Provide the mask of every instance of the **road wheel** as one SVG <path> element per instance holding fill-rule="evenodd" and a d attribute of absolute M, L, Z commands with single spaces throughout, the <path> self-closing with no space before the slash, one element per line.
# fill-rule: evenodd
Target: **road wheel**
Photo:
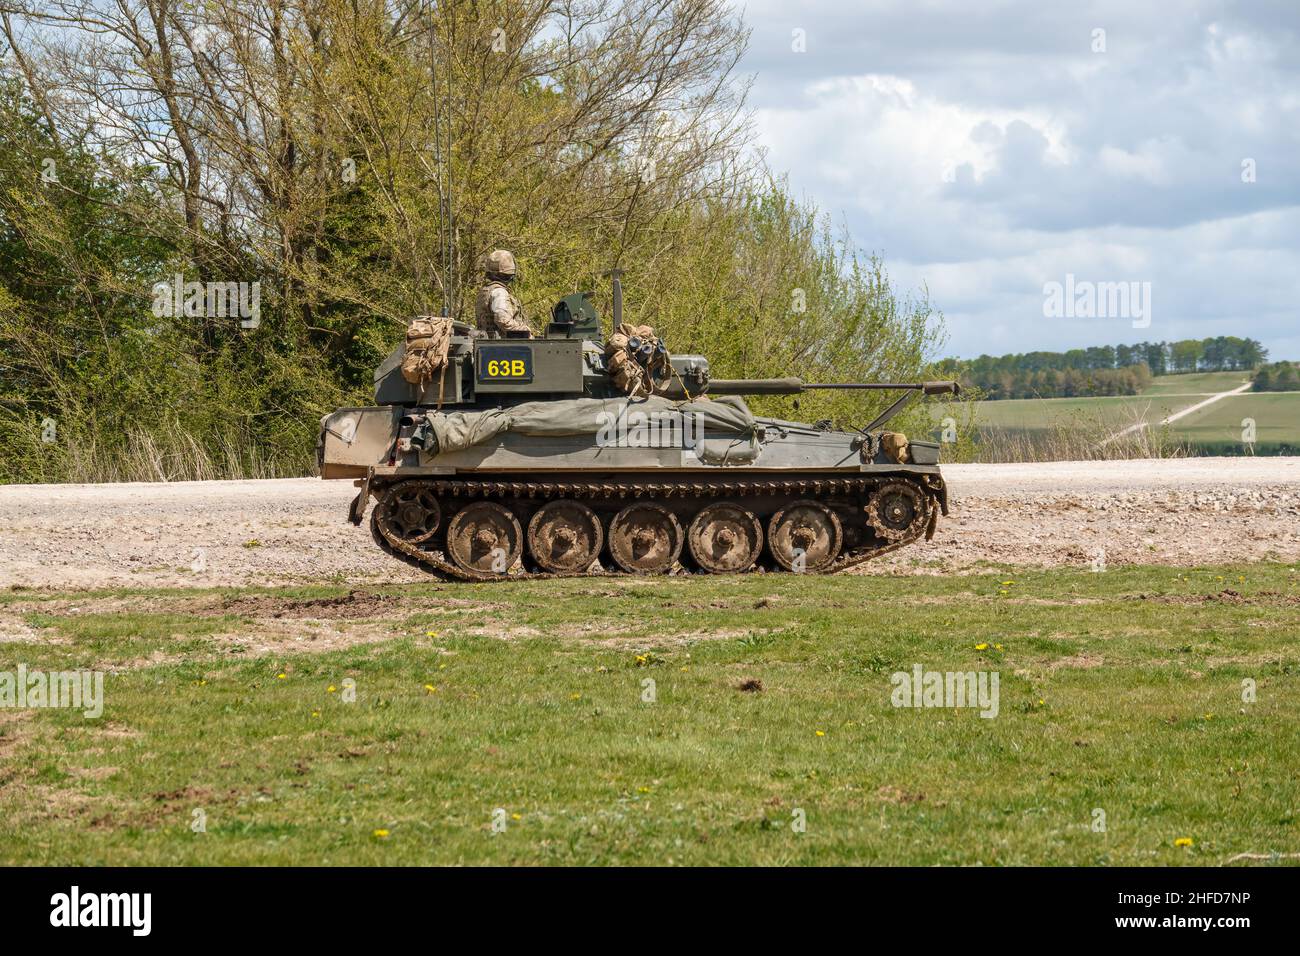
<path fill-rule="evenodd" d="M 580 502 L 569 500 L 558 500 L 546 504 L 534 514 L 528 525 L 528 543 L 530 556 L 545 570 L 554 573 L 580 573 L 590 566 L 600 552 L 604 537 L 600 520 L 590 508 Z"/>
<path fill-rule="evenodd" d="M 687 535 L 691 554 L 700 567 L 712 573 L 730 573 L 743 572 L 753 565 L 762 549 L 763 535 L 761 524 L 751 512 L 731 502 L 718 502 L 705 506 L 692 521 Z"/>
<path fill-rule="evenodd" d="M 646 502 L 636 502 L 622 509 L 611 521 L 608 535 L 610 555 L 623 570 L 638 574 L 657 574 L 667 572 L 678 559 L 682 549 L 684 536 L 679 522 L 673 514 L 661 506 Z"/>
<path fill-rule="evenodd" d="M 520 523 L 510 511 L 498 503 L 486 501 L 478 501 L 465 506 L 451 519 L 447 534 L 447 549 L 454 562 L 463 569 L 471 572 L 505 574 L 517 563 L 522 553 L 523 535 Z"/>
<path fill-rule="evenodd" d="M 808 500 L 794 501 L 776 513 L 769 522 L 768 533 L 769 551 L 782 568 L 799 573 L 820 571 L 830 566 L 838 555 L 842 544 L 842 533 L 840 521 L 833 511 L 821 503 Z"/>

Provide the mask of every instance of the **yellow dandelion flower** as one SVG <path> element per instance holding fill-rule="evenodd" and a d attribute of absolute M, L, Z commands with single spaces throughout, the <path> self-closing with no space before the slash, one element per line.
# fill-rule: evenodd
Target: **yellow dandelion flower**
<path fill-rule="evenodd" d="M 440 663 L 439 666 L 439 670 L 446 669 L 447 666 L 446 663 Z"/>
<path fill-rule="evenodd" d="M 581 694 L 576 692 L 570 695 L 570 699 L 575 701 L 581 699 Z"/>
<path fill-rule="evenodd" d="M 1187 837 L 1183 837 L 1175 839 L 1174 844 L 1177 847 L 1191 847 L 1194 845 L 1192 839 Z"/>
<path fill-rule="evenodd" d="M 815 733 L 817 737 L 824 737 L 826 733 L 822 730 L 816 730 Z"/>
<path fill-rule="evenodd" d="M 515 812 L 512 816 L 512 820 L 518 821 L 522 819 L 521 814 Z"/>
<path fill-rule="evenodd" d="M 436 687 L 430 684 L 425 684 L 424 688 L 429 694 L 434 693 L 438 690 Z"/>
<path fill-rule="evenodd" d="M 319 718 L 320 716 L 320 712 L 318 711 L 312 711 L 311 716 L 314 718 Z"/>
<path fill-rule="evenodd" d="M 1041 698 L 1037 701 L 1039 705 L 1045 705 L 1045 700 Z"/>
<path fill-rule="evenodd" d="M 995 649 L 999 650 L 1003 650 L 1003 646 L 999 643 L 993 645 Z"/>
<path fill-rule="evenodd" d="M 426 636 L 430 638 L 437 638 L 438 634 L 432 630 L 426 632 Z"/>
<path fill-rule="evenodd" d="M 372 834 L 374 838 L 381 839 L 385 839 L 390 835 L 390 831 L 386 829 L 375 829 Z"/>
<path fill-rule="evenodd" d="M 327 693 L 335 693 L 337 689 L 334 685 L 330 685 L 327 689 Z"/>
<path fill-rule="evenodd" d="M 988 643 L 982 642 L 974 646 L 974 649 L 981 651 L 985 650 L 989 647 Z"/>
<path fill-rule="evenodd" d="M 287 679 L 287 675 L 284 672 L 277 674 L 277 679 L 282 680 Z"/>

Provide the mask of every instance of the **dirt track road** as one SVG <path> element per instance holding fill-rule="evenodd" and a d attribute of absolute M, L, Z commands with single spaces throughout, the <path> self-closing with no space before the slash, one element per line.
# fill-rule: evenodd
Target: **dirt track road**
<path fill-rule="evenodd" d="M 0 587 L 80 588 L 84 587 L 273 584 L 331 581 L 350 583 L 423 579 L 422 574 L 380 553 L 365 528 L 355 528 L 343 521 L 347 502 L 355 492 L 350 483 L 291 478 L 287 480 L 153 484 L 0 486 Z M 959 570 L 987 561 L 1009 566 L 1088 566 L 1102 549 L 1108 564 L 1139 563 L 1187 565 L 1269 559 L 1300 561 L 1300 458 L 1244 458 L 1009 465 L 946 465 L 953 498 L 953 515 L 941 522 L 935 540 L 862 567 L 866 573 L 909 571 L 923 573 Z"/>

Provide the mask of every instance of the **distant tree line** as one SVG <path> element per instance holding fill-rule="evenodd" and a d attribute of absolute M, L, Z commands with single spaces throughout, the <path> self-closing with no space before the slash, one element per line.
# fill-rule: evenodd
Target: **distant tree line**
<path fill-rule="evenodd" d="M 1261 366 L 1255 373 L 1252 380 L 1252 390 L 1257 392 L 1276 391 L 1300 391 L 1300 366 L 1288 361 L 1282 361 Z"/>
<path fill-rule="evenodd" d="M 1110 396 L 1137 394 L 1149 386 L 1152 378 L 1150 370 L 1144 362 L 1121 368 L 1084 370 L 1072 368 L 1060 370 L 1052 368 L 1034 370 L 992 371 L 978 375 L 962 368 L 956 372 L 965 388 L 976 387 L 987 400 L 1031 398 Z"/>
<path fill-rule="evenodd" d="M 1268 353 L 1257 340 L 1232 336 L 1075 349 L 1064 352 L 1039 351 L 999 356 L 982 355 L 974 360 L 949 359 L 938 364 L 941 370 L 982 391 L 988 399 L 1051 397 L 1076 397 L 1137 394 L 1148 386 L 1153 375 L 1177 374 L 1201 371 L 1228 371 L 1253 369 L 1262 364 Z"/>

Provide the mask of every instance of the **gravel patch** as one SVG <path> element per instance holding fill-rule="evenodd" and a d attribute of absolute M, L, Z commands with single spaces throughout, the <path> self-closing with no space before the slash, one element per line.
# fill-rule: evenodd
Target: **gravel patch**
<path fill-rule="evenodd" d="M 279 585 L 320 581 L 356 585 L 428 580 L 425 574 L 383 554 L 372 542 L 368 529 L 346 523 L 346 506 L 356 490 L 350 484 L 309 478 L 260 481 L 0 486 L 0 587 L 68 588 Z M 945 466 L 954 510 L 933 539 L 861 567 L 863 573 L 934 573 L 995 565 L 1086 567 L 1103 558 L 1107 564 L 1141 563 L 1185 566 L 1270 559 L 1300 561 L 1300 458 L 1204 458 L 1200 459 Z"/>

